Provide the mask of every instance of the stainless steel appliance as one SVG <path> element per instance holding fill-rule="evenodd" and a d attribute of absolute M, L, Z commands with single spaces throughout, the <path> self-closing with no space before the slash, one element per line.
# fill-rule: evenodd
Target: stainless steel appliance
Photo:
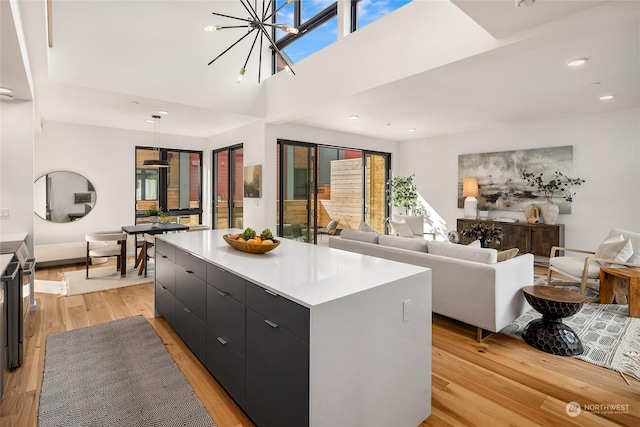
<path fill-rule="evenodd" d="M 29 257 L 29 251 L 25 241 L 0 242 L 0 253 L 13 255 L 12 261 L 2 276 L 2 286 L 4 290 L 4 306 L 3 327 L 4 337 L 3 344 L 5 352 L 3 367 L 9 370 L 14 370 L 23 363 L 24 318 L 23 303 L 24 299 L 23 288 L 23 276 L 27 274 L 31 275 L 35 264 L 35 259 Z"/>

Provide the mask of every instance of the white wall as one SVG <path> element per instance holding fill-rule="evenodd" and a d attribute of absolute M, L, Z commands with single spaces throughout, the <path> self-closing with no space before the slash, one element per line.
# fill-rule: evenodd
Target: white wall
<path fill-rule="evenodd" d="M 34 225 L 32 220 L 33 210 L 33 163 L 34 143 L 33 102 L 1 102 L 0 108 L 0 209 L 9 209 L 9 218 L 0 219 L 0 233 L 3 235 L 15 233 L 25 233 L 29 235 L 27 243 L 33 254 L 33 245 Z"/>
<path fill-rule="evenodd" d="M 276 152 L 278 139 L 282 139 L 341 147 L 361 149 L 392 153 L 392 163 L 397 145 L 396 142 L 352 134 L 348 134 L 316 128 L 294 125 L 266 125 L 262 123 L 257 123 L 209 138 L 206 155 L 210 157 L 210 150 L 226 147 L 240 143 L 244 145 L 244 166 L 262 164 L 262 195 L 260 199 L 244 198 L 244 210 L 243 214 L 245 227 L 251 227 L 257 230 L 265 228 L 276 229 L 276 203 L 277 165 Z"/>
<path fill-rule="evenodd" d="M 36 178 L 48 172 L 59 170 L 67 170 L 81 174 L 92 182 L 96 191 L 96 201 L 94 209 L 84 218 L 70 223 L 52 223 L 42 219 L 29 210 L 29 219 L 33 218 L 36 243 L 41 244 L 84 241 L 86 232 L 105 230 L 119 230 L 122 226 L 135 224 L 135 146 L 156 146 L 153 133 L 56 122 L 45 122 L 41 134 L 36 136 L 35 143 L 33 174 L 29 177 L 30 189 Z M 157 146 L 168 148 L 203 150 L 206 142 L 204 138 L 160 134 Z"/>
<path fill-rule="evenodd" d="M 558 222 L 565 224 L 565 246 L 595 250 L 611 228 L 615 227 L 640 232 L 640 108 L 621 111 L 522 124 L 490 130 L 419 140 L 400 142 L 398 174 L 405 175 L 415 173 L 419 192 L 425 197 L 447 222 L 447 230 L 456 228 L 456 219 L 463 216 L 463 210 L 457 207 L 457 191 L 458 155 L 464 154 L 573 145 L 573 176 L 585 179 L 586 183 L 579 187 L 572 206 L 572 214 L 560 215 Z M 492 211 L 491 216 L 509 216 L 525 220 L 523 212 L 505 211 Z"/>

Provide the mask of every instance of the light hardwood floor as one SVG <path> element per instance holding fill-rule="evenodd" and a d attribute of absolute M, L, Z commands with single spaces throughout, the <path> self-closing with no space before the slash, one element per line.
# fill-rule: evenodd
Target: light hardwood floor
<path fill-rule="evenodd" d="M 432 415 L 419 426 L 565 426 L 640 425 L 640 382 L 630 378 L 631 386 L 616 372 L 595 366 L 570 357 L 553 356 L 536 350 L 521 341 L 499 334 L 492 335 L 482 343 L 475 342 L 475 328 L 435 315 L 433 329 Z M 49 334 L 142 314 L 149 320 L 219 427 L 236 427 L 253 425 L 208 373 L 162 318 L 153 318 L 153 287 L 151 283 L 119 289 L 69 297 L 40 293 L 36 295 L 37 311 L 27 314 L 25 326 L 25 364 L 6 378 L 6 389 L 0 412 L 0 426 L 36 426 L 39 395 L 44 364 L 45 338 Z M 630 405 L 622 414 L 595 414 L 585 411 L 573 419 L 566 414 L 566 403 L 573 401 L 586 405 Z M 81 266 L 41 269 L 35 274 L 38 279 L 56 280 L 59 272 Z"/>

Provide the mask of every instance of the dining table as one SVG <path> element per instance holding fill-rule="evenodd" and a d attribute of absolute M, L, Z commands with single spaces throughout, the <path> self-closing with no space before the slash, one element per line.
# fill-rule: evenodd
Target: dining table
<path fill-rule="evenodd" d="M 131 226 L 123 226 L 121 230 L 129 235 L 152 234 L 152 235 L 170 232 L 185 231 L 189 231 L 189 226 L 177 223 L 159 223 L 154 225 L 150 224 L 142 224 Z M 145 267 L 146 261 L 146 250 L 143 249 L 137 254 L 134 268 L 139 268 L 138 275 L 142 275 L 144 270 L 146 275 Z"/>

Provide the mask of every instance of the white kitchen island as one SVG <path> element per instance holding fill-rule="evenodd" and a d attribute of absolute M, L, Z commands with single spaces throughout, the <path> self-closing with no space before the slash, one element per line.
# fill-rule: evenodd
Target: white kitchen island
<path fill-rule="evenodd" d="M 262 255 L 239 252 L 227 245 L 221 236 L 239 230 L 214 230 L 163 235 L 156 238 L 156 314 L 164 317 L 258 427 L 311 425 L 315 427 L 398 426 L 416 427 L 431 414 L 431 270 L 421 267 L 283 239 L 277 249 Z"/>

